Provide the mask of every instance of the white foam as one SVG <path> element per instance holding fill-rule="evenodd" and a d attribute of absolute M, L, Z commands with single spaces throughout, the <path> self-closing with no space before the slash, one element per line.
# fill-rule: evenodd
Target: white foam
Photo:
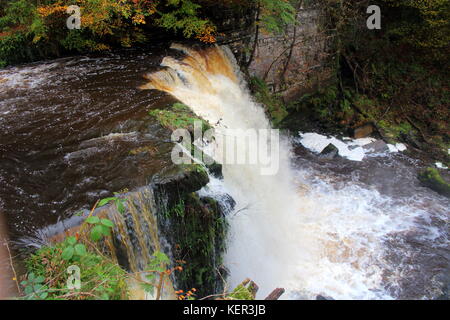
<path fill-rule="evenodd" d="M 18 67 L 13 67 L 2 70 L 0 70 L 0 92 L 6 91 L 10 89 L 30 89 L 35 88 L 45 83 L 51 74 L 51 70 L 58 66 L 60 64 L 55 62 L 50 64 L 43 64 L 34 66 Z"/>
<path fill-rule="evenodd" d="M 372 142 L 376 140 L 371 138 L 366 138 L 354 140 L 347 140 L 347 142 L 344 142 L 334 137 L 329 138 L 323 135 L 315 133 L 300 133 L 300 143 L 305 147 L 316 153 L 320 153 L 330 144 L 334 145 L 338 150 L 339 155 L 353 161 L 362 161 L 365 156 L 365 150 L 361 147 Z"/>
<path fill-rule="evenodd" d="M 395 145 L 398 150 L 398 151 L 402 152 L 406 150 L 407 150 L 406 144 L 405 146 L 403 143 L 396 143 L 396 145 Z"/>
<path fill-rule="evenodd" d="M 448 167 L 444 165 L 440 162 L 436 162 L 435 164 L 437 168 L 442 169 L 448 169 Z"/>

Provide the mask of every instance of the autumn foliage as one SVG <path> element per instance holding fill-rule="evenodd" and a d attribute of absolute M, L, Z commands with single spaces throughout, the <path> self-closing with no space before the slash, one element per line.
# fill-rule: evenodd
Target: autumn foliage
<path fill-rule="evenodd" d="M 194 38 L 202 42 L 209 43 L 215 42 L 216 27 L 207 19 L 202 17 L 201 6 L 194 0 L 52 0 L 42 1 L 14 0 L 6 4 L 0 4 L 0 64 L 10 63 L 32 59 L 30 56 L 56 56 L 65 51 L 78 51 L 78 52 L 107 50 L 113 47 L 130 47 L 136 44 L 150 41 L 159 28 L 168 33 L 179 34 L 186 38 Z M 81 15 L 81 29 L 69 30 L 66 26 L 66 21 L 70 15 L 67 11 L 68 5 L 76 5 L 80 7 Z M 21 53 L 17 47 L 25 50 Z"/>

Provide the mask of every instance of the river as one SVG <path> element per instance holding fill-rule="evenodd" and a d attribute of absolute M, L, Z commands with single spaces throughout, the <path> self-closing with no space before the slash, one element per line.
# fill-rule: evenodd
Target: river
<path fill-rule="evenodd" d="M 147 114 L 148 109 L 164 105 L 173 100 L 172 96 L 189 106 L 195 113 L 215 125 L 216 129 L 271 129 L 263 109 L 252 97 L 229 50 L 217 48 L 201 51 L 177 45 L 172 48 L 155 48 L 145 52 L 127 51 L 97 56 L 72 57 L 0 70 L 0 212 L 6 212 L 12 237 L 31 235 L 42 227 L 71 216 L 111 192 L 145 185 L 147 177 L 163 166 L 170 147 L 157 125 Z M 450 248 L 448 223 L 450 203 L 448 199 L 420 186 L 415 175 L 424 164 L 401 153 L 368 156 L 359 162 L 340 158 L 329 161 L 320 158 L 303 147 L 299 141 L 299 133 L 293 132 L 290 136 L 282 135 L 276 156 L 279 161 L 279 170 L 271 175 L 262 175 L 260 164 L 223 164 L 223 179 L 211 178 L 211 183 L 200 192 L 210 195 L 228 193 L 236 200 L 235 211 L 228 215 L 230 229 L 225 257 L 225 265 L 229 271 L 228 283 L 231 288 L 249 276 L 260 288 L 258 297 L 262 298 L 276 287 L 286 288 L 284 299 L 313 299 L 319 294 L 337 299 L 432 299 L 442 296 L 449 281 Z M 129 150 L 144 146 L 158 150 L 149 158 L 130 157 Z M 146 72 L 150 82 L 145 87 L 158 90 L 139 90 L 145 83 L 142 77 Z M 241 145 L 237 153 L 245 153 L 246 145 Z"/>

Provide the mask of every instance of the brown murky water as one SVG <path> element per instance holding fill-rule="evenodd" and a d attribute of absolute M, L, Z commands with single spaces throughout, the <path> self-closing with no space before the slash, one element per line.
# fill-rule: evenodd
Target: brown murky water
<path fill-rule="evenodd" d="M 148 178 L 166 164 L 172 145 L 166 141 L 168 134 L 147 115 L 149 109 L 170 103 L 172 99 L 160 93 L 140 90 L 138 86 L 144 83 L 142 75 L 158 65 L 165 52 L 165 48 L 155 48 L 145 52 L 127 51 L 99 56 L 86 56 L 67 58 L 0 70 L 0 175 L 0 212 L 6 213 L 12 238 L 33 234 L 34 230 L 72 215 L 79 210 L 89 208 L 97 200 L 122 189 L 145 185 Z"/>

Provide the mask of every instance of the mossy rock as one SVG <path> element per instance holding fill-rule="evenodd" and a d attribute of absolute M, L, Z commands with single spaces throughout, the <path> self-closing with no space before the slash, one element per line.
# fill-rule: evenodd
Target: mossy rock
<path fill-rule="evenodd" d="M 195 122 L 200 122 L 202 126 L 202 133 L 212 128 L 210 124 L 206 121 L 197 116 L 191 111 L 189 107 L 181 103 L 175 103 L 169 108 L 163 110 L 161 109 L 156 109 L 149 111 L 150 115 L 156 118 L 156 119 L 162 126 L 174 131 L 178 129 L 185 129 L 192 133 L 194 132 L 194 126 Z"/>
<path fill-rule="evenodd" d="M 202 151 L 196 146 L 193 143 L 191 146 L 192 154 L 191 152 L 192 157 L 196 159 L 205 164 L 206 168 L 209 170 L 210 174 L 217 178 L 222 179 L 223 179 L 223 177 L 222 164 L 221 164 L 217 162 L 211 157 Z M 201 154 L 201 157 L 197 156 Z"/>
<path fill-rule="evenodd" d="M 225 250 L 226 237 L 228 226 L 225 217 L 216 200 L 209 198 L 201 198 L 195 193 L 182 195 L 179 202 L 167 209 L 165 213 L 160 216 L 160 230 L 167 235 L 166 239 L 171 246 L 174 260 L 183 262 L 183 271 L 174 275 L 177 288 L 185 291 L 195 287 L 197 296 L 204 296 L 221 292 L 223 286 L 222 277 L 226 277 L 222 265 L 222 256 Z"/>
<path fill-rule="evenodd" d="M 446 196 L 450 198 L 450 184 L 445 181 L 444 180 L 439 173 L 437 169 L 433 168 L 427 168 L 427 169 L 421 172 L 418 177 L 422 185 L 427 187 L 437 192 L 442 195 Z"/>
<path fill-rule="evenodd" d="M 203 166 L 199 164 L 189 164 L 184 165 L 175 165 L 165 168 L 158 174 L 153 177 L 152 183 L 157 190 L 163 191 L 170 196 L 174 196 L 184 194 L 194 192 L 199 190 L 209 183 L 209 178 L 208 174 Z"/>

